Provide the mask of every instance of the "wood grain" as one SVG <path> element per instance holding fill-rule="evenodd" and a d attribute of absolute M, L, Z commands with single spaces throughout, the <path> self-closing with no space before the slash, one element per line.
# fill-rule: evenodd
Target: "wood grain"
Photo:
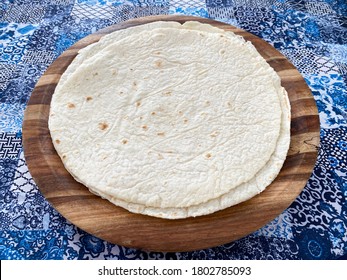
<path fill-rule="evenodd" d="M 234 241 L 251 233 L 263 226 L 284 211 L 295 199 L 306 185 L 316 161 L 319 142 L 319 117 L 314 99 L 302 76 L 284 56 L 270 45 L 259 38 L 240 29 L 220 22 L 195 17 L 175 16 L 156 16 L 136 19 L 108 27 L 77 42 L 53 62 L 38 82 L 32 94 L 25 112 L 23 127 L 23 142 L 25 157 L 29 170 L 40 190 L 47 199 L 66 219 L 87 232 L 112 243 L 152 251 L 187 251 L 211 247 Z M 252 42 L 260 53 L 281 77 L 282 84 L 288 92 L 292 108 L 291 143 L 288 156 L 280 173 L 273 183 L 262 193 L 245 202 L 213 214 L 194 218 L 175 220 L 167 220 L 131 213 L 92 194 L 82 185 L 76 182 L 65 169 L 52 144 L 48 127 L 48 117 L 51 98 L 60 77 L 77 54 L 79 50 L 98 40 L 104 35 L 117 30 L 158 20 L 184 22 L 188 20 L 195 20 L 234 32 Z"/>

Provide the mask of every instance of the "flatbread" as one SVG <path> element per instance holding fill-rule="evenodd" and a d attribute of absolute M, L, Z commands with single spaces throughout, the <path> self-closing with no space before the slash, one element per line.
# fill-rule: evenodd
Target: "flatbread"
<path fill-rule="evenodd" d="M 177 22 L 170 22 L 158 21 L 142 25 L 131 27 L 113 32 L 102 37 L 98 42 L 91 44 L 84 48 L 80 50 L 78 54 L 73 61 L 66 70 L 61 77 L 59 82 L 57 86 L 57 90 L 64 85 L 65 82 L 70 76 L 79 66 L 83 61 L 87 59 L 92 57 L 103 49 L 111 44 L 120 40 L 130 35 L 136 34 L 142 31 L 152 30 L 156 28 L 183 28 L 183 25 Z"/>
<path fill-rule="evenodd" d="M 262 59 L 253 46 L 237 36 L 206 25 L 191 23 L 178 27 L 177 23 L 170 23 L 164 29 L 159 22 L 154 28 L 144 27 L 142 31 L 130 30 L 128 35 L 123 29 L 122 39 L 117 38 L 119 32 L 113 33 L 100 42 L 87 49 L 78 56 L 58 86 L 52 100 L 49 125 L 54 145 L 68 171 L 93 192 L 133 212 L 173 219 L 208 214 L 248 199 L 263 190 L 277 175 L 284 161 L 289 143 L 290 108 L 286 93 L 280 85 L 279 78 L 268 64 Z"/>
<path fill-rule="evenodd" d="M 137 26 L 135 26 L 113 32 L 102 37 L 98 42 L 91 44 L 84 48 L 80 50 L 78 54 L 73 61 L 66 70 L 61 77 L 58 85 L 57 86 L 57 90 L 62 87 L 65 82 L 70 75 L 78 68 L 81 63 L 87 59 L 92 58 L 96 54 L 113 43 L 123 39 L 129 35 L 138 34 L 139 32 L 152 30 L 156 28 L 167 28 L 188 29 L 211 32 L 212 33 L 221 33 L 229 37 L 236 37 L 243 41 L 242 37 L 238 36 L 231 32 L 226 32 L 209 24 L 205 24 L 195 21 L 188 21 L 182 24 L 177 22 L 169 21 L 157 21 Z"/>

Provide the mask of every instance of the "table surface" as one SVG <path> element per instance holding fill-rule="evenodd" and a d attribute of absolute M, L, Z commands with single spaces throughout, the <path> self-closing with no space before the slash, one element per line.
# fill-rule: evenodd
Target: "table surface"
<path fill-rule="evenodd" d="M 345 0 L 304 0 L 208 0 L 204 1 L 156 0 L 125 1 L 107 0 L 76 0 L 42 1 L 10 0 L 1 2 L 0 9 L 0 259 L 342 259 L 347 252 L 347 132 L 347 4 Z M 70 223 L 57 212 L 43 196 L 29 173 L 24 156 L 22 144 L 22 125 L 25 108 L 36 83 L 50 64 L 66 49 L 80 39 L 104 27 L 138 17 L 165 14 L 188 15 L 210 18 L 237 26 L 265 40 L 287 57 L 298 69 L 313 93 L 319 112 L 321 128 L 318 158 L 312 174 L 301 194 L 285 211 L 261 229 L 239 240 L 213 248 L 188 252 L 148 252 L 109 243 L 87 233 Z"/>

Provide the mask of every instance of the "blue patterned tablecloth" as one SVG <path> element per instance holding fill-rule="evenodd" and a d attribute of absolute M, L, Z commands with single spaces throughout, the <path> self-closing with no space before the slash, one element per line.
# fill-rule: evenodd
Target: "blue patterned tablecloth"
<path fill-rule="evenodd" d="M 347 0 L 190 0 L 141 0 L 137 1 L 109 0 L 2 0 L 0 4 L 0 259 L 338 259 L 347 253 L 347 52 Z M 180 253 L 147 252 L 108 243 L 85 232 L 68 222 L 50 206 L 38 189 L 27 168 L 21 143 L 23 114 L 35 84 L 47 68 L 64 50 L 83 37 L 104 27 L 133 18 L 158 14 L 180 14 L 206 17 L 235 25 L 262 38 L 284 54 L 300 71 L 313 93 L 319 110 L 321 126 L 321 145 L 317 162 L 312 175 L 303 191 L 290 207 L 267 225 L 250 235 L 232 243 L 204 250 Z"/>

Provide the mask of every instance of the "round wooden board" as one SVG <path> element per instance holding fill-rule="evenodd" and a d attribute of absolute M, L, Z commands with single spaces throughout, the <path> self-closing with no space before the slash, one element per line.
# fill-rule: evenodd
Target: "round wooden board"
<path fill-rule="evenodd" d="M 50 203 L 68 220 L 85 231 L 109 242 L 125 246 L 151 251 L 169 251 L 174 252 L 196 250 L 224 244 L 241 238 L 255 231 L 273 219 L 286 209 L 301 192 L 310 176 L 316 161 L 319 142 L 319 118 L 315 101 L 303 78 L 293 65 L 279 52 L 270 45 L 254 35 L 226 24 L 208 19 L 180 16 L 155 16 L 132 20 L 108 27 L 81 40 L 64 52 L 47 70 L 38 82 L 32 94 L 25 112 L 23 127 L 23 142 L 25 157 L 29 170 L 40 190 Z M 117 30 L 158 20 L 183 22 L 193 20 L 211 24 L 217 27 L 232 31 L 252 42 L 259 52 L 281 77 L 282 84 L 288 92 L 292 109 L 291 136 L 290 150 L 281 172 L 275 180 L 264 192 L 245 202 L 213 214 L 199 217 L 176 220 L 168 220 L 131 213 L 89 192 L 87 188 L 74 180 L 64 167 L 52 144 L 48 126 L 48 120 L 51 97 L 60 78 L 79 50 L 97 41 L 104 35 Z"/>

